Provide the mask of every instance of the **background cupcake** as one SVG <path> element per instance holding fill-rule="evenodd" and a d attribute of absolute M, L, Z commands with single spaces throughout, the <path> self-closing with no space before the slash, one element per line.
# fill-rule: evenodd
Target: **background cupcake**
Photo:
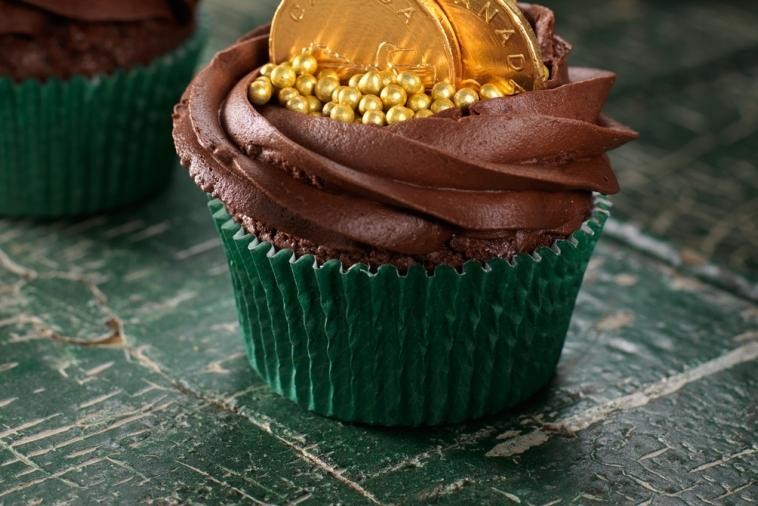
<path fill-rule="evenodd" d="M 191 76 L 202 44 L 193 0 L 141 0 L 137 2 L 109 1 L 0 0 L 0 141 L 0 216 L 50 217 L 93 213 L 131 203 L 160 189 L 170 180 L 174 156 L 170 148 L 170 108 Z"/>
<path fill-rule="evenodd" d="M 388 126 L 360 124 L 337 108 L 351 107 L 347 91 L 334 88 L 340 104 L 326 103 L 322 114 L 300 108 L 311 96 L 293 74 L 314 63 L 301 58 L 275 68 L 268 66 L 268 28 L 258 29 L 221 54 L 195 78 L 176 110 L 174 136 L 182 161 L 200 187 L 218 199 L 210 204 L 227 252 L 249 358 L 254 368 L 277 392 L 319 413 L 345 420 L 385 425 L 419 425 L 457 422 L 500 411 L 529 397 L 553 376 L 584 272 L 609 211 L 599 193 L 616 193 L 619 188 L 605 152 L 637 137 L 634 132 L 600 114 L 615 77 L 609 72 L 585 69 L 569 70 L 564 60 L 571 47 L 553 34 L 552 12 L 532 5 L 525 12 L 537 32 L 547 73 L 543 89 L 472 103 L 393 124 L 387 111 Z M 271 94 L 288 106 L 263 105 L 264 74 L 270 76 Z M 324 74 L 314 86 L 318 98 L 329 99 L 323 88 L 336 78 Z M 306 96 L 298 99 L 292 83 Z"/>

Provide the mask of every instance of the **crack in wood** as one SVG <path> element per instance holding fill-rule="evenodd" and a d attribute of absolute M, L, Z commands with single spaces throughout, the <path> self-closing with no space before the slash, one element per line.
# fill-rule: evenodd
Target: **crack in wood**
<path fill-rule="evenodd" d="M 69 473 L 79 471 L 85 468 L 102 462 L 105 459 L 97 457 L 92 459 L 51 474 L 47 473 L 48 475 L 43 478 L 38 479 L 28 482 L 18 484 L 4 491 L 0 491 L 0 498 L 4 497 L 11 494 L 19 492 L 46 482 L 52 479 L 58 479 L 73 488 L 81 489 L 82 486 L 70 480 L 63 480 L 62 477 Z"/>
<path fill-rule="evenodd" d="M 31 326 L 34 331 L 44 338 L 66 344 L 87 347 L 121 347 L 126 345 L 126 336 L 123 322 L 108 305 L 108 299 L 93 280 L 86 276 L 78 273 L 56 271 L 41 273 L 21 265 L 10 258 L 4 251 L 0 248 L 0 267 L 21 279 L 20 290 L 24 284 L 37 280 L 57 280 L 78 283 L 85 287 L 90 293 L 94 301 L 106 317 L 105 324 L 111 331 L 91 339 L 80 339 L 63 336 L 55 330 L 41 318 L 35 315 L 21 314 L 0 321 L 0 327 L 9 326 Z"/>
<path fill-rule="evenodd" d="M 358 483 L 345 476 L 344 471 L 336 468 L 311 452 L 300 443 L 284 437 L 274 431 L 271 426 L 271 422 L 259 419 L 246 413 L 230 401 L 230 398 L 217 398 L 192 389 L 188 386 L 169 376 L 160 364 L 146 354 L 147 346 L 143 346 L 135 350 L 127 347 L 127 350 L 137 363 L 159 375 L 169 384 L 185 396 L 202 401 L 209 405 L 228 413 L 242 417 L 259 429 L 275 438 L 291 449 L 304 461 L 340 482 L 374 504 L 382 504 L 375 495 L 365 489 Z"/>
<path fill-rule="evenodd" d="M 458 492 L 468 486 L 475 484 L 475 481 L 469 478 L 462 478 L 446 484 L 440 485 L 428 491 L 418 494 L 417 499 L 418 501 L 429 502 L 433 502 L 442 497 L 452 495 Z"/>
<path fill-rule="evenodd" d="M 521 504 L 521 499 L 517 496 L 514 494 L 507 492 L 501 490 L 495 487 L 491 487 L 491 490 L 507 499 L 511 502 L 518 504 Z"/>
<path fill-rule="evenodd" d="M 563 420 L 546 424 L 526 434 L 518 436 L 499 444 L 487 453 L 487 457 L 509 457 L 521 454 L 536 446 L 541 446 L 557 435 L 573 437 L 579 432 L 607 419 L 616 413 L 635 409 L 646 405 L 653 400 L 673 394 L 689 384 L 703 379 L 746 362 L 751 362 L 758 359 L 758 342 L 750 342 L 722 356 L 641 389 L 634 393 L 614 399 Z"/>
<path fill-rule="evenodd" d="M 243 498 L 246 499 L 254 504 L 262 506 L 270 506 L 265 502 L 260 500 L 250 495 L 243 490 L 215 477 L 208 473 L 186 463 L 176 460 L 176 463 L 198 474 L 208 480 L 224 488 L 234 492 Z"/>
<path fill-rule="evenodd" d="M 758 302 L 758 284 L 745 277 L 710 262 L 705 262 L 700 265 L 688 265 L 682 260 L 683 252 L 669 244 L 645 233 L 636 225 L 629 223 L 622 223 L 612 218 L 606 223 L 605 234 L 615 240 L 633 249 L 678 269 L 682 269 L 693 274 L 697 278 L 715 287 L 727 290 L 730 294 L 738 296 L 752 302 Z"/>
<path fill-rule="evenodd" d="M 165 410 L 173 405 L 175 401 L 169 401 L 163 404 L 159 405 L 168 396 L 161 397 L 137 409 L 122 413 L 115 417 L 95 423 L 94 426 L 106 424 L 104 428 L 68 439 L 56 444 L 30 452 L 29 457 L 38 457 L 89 439 L 115 430 L 132 423 L 143 419 Z M 47 430 L 29 437 L 38 441 L 59 433 L 67 432 L 74 427 L 88 427 L 80 420 L 73 424 L 54 429 Z M 0 434 L 0 444 L 4 436 L 19 433 L 21 427 Z M 14 442 L 9 446 L 13 448 L 18 444 Z M 47 420 L 42 418 L 36 425 Z"/>
<path fill-rule="evenodd" d="M 752 447 L 754 448 L 748 448 L 734 454 L 727 456 L 725 456 L 715 461 L 703 464 L 694 468 L 689 471 L 691 473 L 696 473 L 704 471 L 711 468 L 720 466 L 733 460 L 736 459 L 758 453 L 758 448 Z"/>
<path fill-rule="evenodd" d="M 496 427 L 488 426 L 470 434 L 464 434 L 458 437 L 452 442 L 446 445 L 439 445 L 427 451 L 423 452 L 401 461 L 383 468 L 370 475 L 365 479 L 373 479 L 388 474 L 406 469 L 419 468 L 423 467 L 429 459 L 440 456 L 442 456 L 448 452 L 477 444 L 494 436 L 498 430 Z M 515 433 L 520 435 L 520 432 Z"/>

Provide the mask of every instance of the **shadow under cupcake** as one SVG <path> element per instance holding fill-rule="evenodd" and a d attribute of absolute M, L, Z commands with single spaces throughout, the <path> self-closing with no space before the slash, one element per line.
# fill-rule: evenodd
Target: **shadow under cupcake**
<path fill-rule="evenodd" d="M 275 391 L 317 413 L 343 420 L 390 426 L 434 425 L 468 420 L 504 410 L 530 397 L 554 376 L 584 273 L 609 213 L 603 194 L 616 193 L 619 188 L 605 152 L 636 138 L 636 133 L 600 113 L 616 77 L 605 70 L 569 69 L 565 61 L 571 47 L 553 34 L 553 14 L 542 6 L 523 7 L 538 37 L 549 74 L 545 89 L 480 102 L 462 111 L 450 110 L 428 117 L 381 127 L 339 122 L 270 105 L 254 106 L 247 94 L 268 58 L 268 27 L 259 28 L 219 55 L 196 78 L 175 110 L 174 139 L 183 164 L 199 187 L 214 198 L 209 204 L 228 258 L 241 325 L 251 365 Z"/>

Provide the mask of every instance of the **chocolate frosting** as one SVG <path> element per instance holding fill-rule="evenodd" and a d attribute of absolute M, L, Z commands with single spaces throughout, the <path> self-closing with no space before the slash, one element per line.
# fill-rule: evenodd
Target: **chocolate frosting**
<path fill-rule="evenodd" d="M 217 56 L 196 78 L 176 108 L 174 138 L 182 161 L 201 188 L 222 200 L 238 220 L 264 226 L 339 252 L 374 249 L 401 255 L 429 255 L 446 250 L 463 239 L 495 241 L 526 232 L 565 237 L 580 227 L 592 207 L 592 192 L 611 194 L 620 190 L 605 152 L 638 137 L 636 133 L 600 113 L 616 77 L 610 72 L 588 69 L 568 69 L 565 60 L 571 46 L 553 35 L 553 16 L 547 8 L 531 5 L 521 6 L 535 27 L 551 76 L 547 89 L 479 103 L 464 115 L 456 110 L 387 127 L 344 124 L 327 119 L 302 115 L 276 106 L 254 107 L 246 97 L 247 87 L 267 60 L 267 27 L 260 28 Z"/>
<path fill-rule="evenodd" d="M 180 22 L 187 22 L 195 5 L 195 0 L 21 0 L 0 0 L 0 34 L 14 34 L 37 35 L 42 34 L 52 18 L 62 18 L 74 21 L 87 22 L 129 22 L 153 19 L 175 19 Z"/>

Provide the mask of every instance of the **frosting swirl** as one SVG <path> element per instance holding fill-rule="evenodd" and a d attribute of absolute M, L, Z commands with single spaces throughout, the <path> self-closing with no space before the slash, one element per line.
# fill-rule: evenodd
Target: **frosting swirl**
<path fill-rule="evenodd" d="M 457 111 L 380 128 L 303 115 L 278 107 L 254 107 L 247 98 L 247 86 L 259 73 L 249 67 L 261 67 L 267 60 L 267 27 L 260 28 L 214 58 L 189 87 L 176 111 L 174 136 L 181 159 L 201 188 L 222 200 L 236 218 L 248 224 L 253 222 L 338 252 L 376 249 L 398 255 L 428 256 L 470 241 L 507 241 L 524 233 L 563 238 L 577 229 L 590 213 L 593 192 L 612 194 L 620 190 L 605 152 L 637 137 L 635 132 L 600 114 L 616 76 L 606 71 L 567 68 L 565 60 L 571 46 L 553 35 L 552 12 L 539 6 L 522 6 L 538 34 L 551 75 L 549 89 L 481 102 L 465 116 Z"/>

